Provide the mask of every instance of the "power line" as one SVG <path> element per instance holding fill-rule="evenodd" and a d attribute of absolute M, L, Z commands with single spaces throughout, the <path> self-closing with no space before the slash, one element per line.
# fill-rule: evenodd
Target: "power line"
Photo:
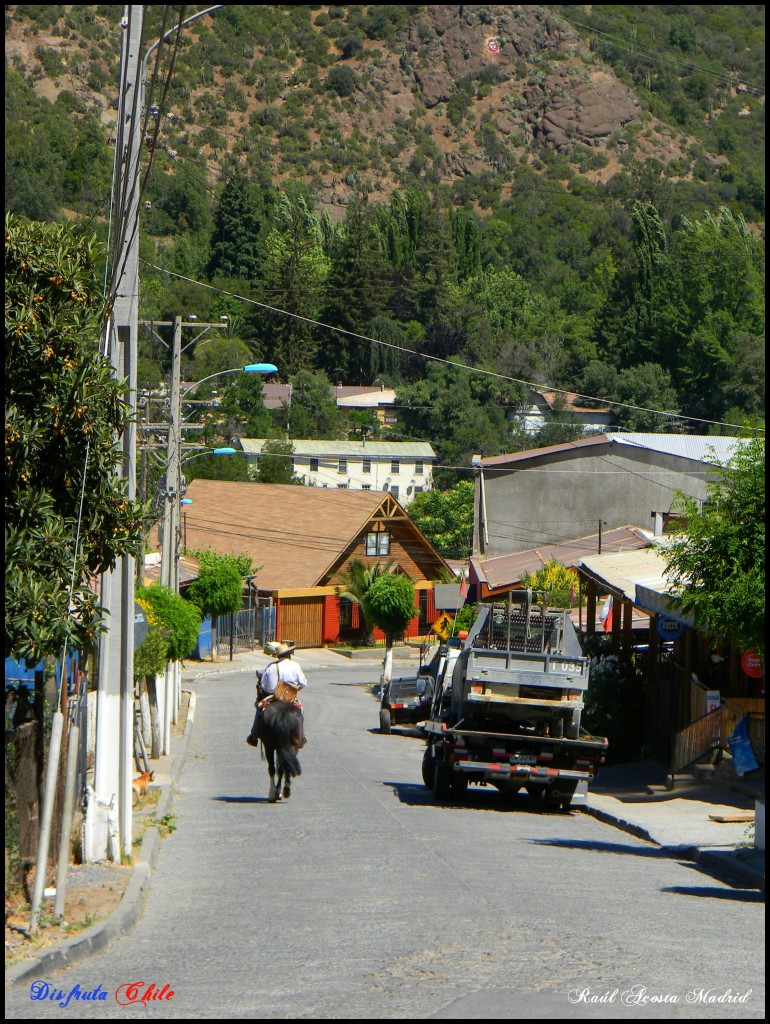
<path fill-rule="evenodd" d="M 730 78 L 721 73 L 697 64 L 685 61 L 672 54 L 665 54 L 658 50 L 638 44 L 629 44 L 627 40 L 622 39 L 604 30 L 574 20 L 560 13 L 562 19 L 575 27 L 581 28 L 594 35 L 604 37 L 614 45 L 631 53 L 637 53 L 641 56 L 660 64 L 671 64 L 681 67 L 690 72 L 697 72 L 716 79 L 722 85 L 731 86 L 732 82 Z M 744 78 L 740 81 L 751 91 L 757 95 L 764 95 L 764 88 L 749 82 Z"/>
<path fill-rule="evenodd" d="M 441 357 L 428 354 L 393 343 L 383 341 L 272 306 L 267 304 L 185 276 L 157 266 L 146 261 L 141 261 L 149 268 L 203 288 L 231 297 L 279 315 L 289 317 L 315 327 L 334 332 L 412 356 L 503 381 L 521 384 L 538 391 L 546 390 L 566 395 L 576 393 L 571 390 L 529 381 L 492 371 L 470 366 Z M 652 409 L 582 394 L 578 394 L 579 398 L 619 408 L 661 416 L 668 419 L 743 429 L 743 425 L 684 415 L 670 411 Z"/>

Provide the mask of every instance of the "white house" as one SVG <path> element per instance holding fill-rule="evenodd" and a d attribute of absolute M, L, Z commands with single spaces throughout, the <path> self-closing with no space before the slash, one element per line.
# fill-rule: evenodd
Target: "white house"
<path fill-rule="evenodd" d="M 326 441 L 291 439 L 294 451 L 292 463 L 294 474 L 302 479 L 305 484 L 326 488 L 389 492 L 403 506 L 407 506 L 416 494 L 432 488 L 432 472 L 437 456 L 428 442 L 340 441 Z M 255 467 L 267 439 L 241 439 L 242 450 L 247 453 L 249 464 Z"/>
<path fill-rule="evenodd" d="M 531 389 L 515 416 L 528 434 L 535 435 L 559 413 L 568 414 L 570 421 L 579 422 L 583 428 L 584 433 L 589 433 L 606 430 L 614 421 L 611 408 L 607 406 L 588 408 L 579 394 L 553 391 L 540 391 Z"/>

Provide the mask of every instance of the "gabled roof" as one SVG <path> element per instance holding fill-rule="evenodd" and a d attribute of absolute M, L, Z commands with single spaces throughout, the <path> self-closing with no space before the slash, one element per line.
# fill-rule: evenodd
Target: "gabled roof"
<path fill-rule="evenodd" d="M 608 437 L 603 433 L 574 441 L 495 456 L 480 458 L 479 465 L 483 468 L 505 467 L 509 464 L 526 461 L 547 455 L 569 451 L 573 449 L 579 449 L 608 444 Z"/>
<path fill-rule="evenodd" d="M 538 571 L 552 558 L 564 566 L 575 566 L 581 559 L 592 555 L 598 551 L 599 534 L 588 536 L 551 545 L 540 546 L 529 550 L 482 560 L 475 557 L 471 559 L 471 565 L 477 578 L 492 590 L 512 586 L 520 581 L 524 573 Z M 652 542 L 652 534 L 637 527 L 627 526 L 604 532 L 601 539 L 603 554 L 637 550 L 648 547 Z"/>
<path fill-rule="evenodd" d="M 376 518 L 385 521 L 391 526 L 400 520 L 428 561 L 442 567 L 442 560 L 395 499 L 388 493 L 196 479 L 189 484 L 185 495 L 193 501 L 185 510 L 187 550 L 212 549 L 221 554 L 248 554 L 259 569 L 255 583 L 260 590 L 278 590 L 310 588 L 324 584 L 346 551 Z"/>
<path fill-rule="evenodd" d="M 625 432 L 607 432 L 570 442 L 480 459 L 478 463 L 482 468 L 502 468 L 508 465 L 527 461 L 544 456 L 603 445 L 618 445 L 635 447 L 709 464 L 716 464 L 727 460 L 736 447 L 746 442 L 736 437 L 725 437 L 706 435 L 683 435 Z"/>
<path fill-rule="evenodd" d="M 580 412 L 601 414 L 610 412 L 612 408 L 608 405 L 599 405 L 591 407 L 586 405 L 584 397 L 576 393 L 567 393 L 560 391 L 539 391 L 549 408 L 553 409 L 558 404 L 560 400 L 564 400 L 566 411 Z"/>

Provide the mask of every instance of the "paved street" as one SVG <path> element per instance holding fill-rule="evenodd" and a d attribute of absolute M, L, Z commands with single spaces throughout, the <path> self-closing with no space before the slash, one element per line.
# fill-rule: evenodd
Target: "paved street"
<path fill-rule="evenodd" d="M 29 985 L 7 992 L 7 1018 L 378 1018 L 764 1018 L 764 901 L 760 893 L 732 888 L 583 813 L 553 814 L 535 810 L 524 798 L 516 808 L 504 805 L 495 790 L 471 790 L 466 805 L 436 805 L 421 782 L 422 743 L 415 734 L 379 735 L 376 700 L 359 683 L 377 677 L 376 663 L 314 664 L 299 657 L 311 683 L 305 701 L 308 745 L 301 753 L 303 772 L 289 801 L 269 806 L 267 768 L 244 742 L 253 712 L 254 678 L 251 670 L 201 676 L 194 685 L 197 698 L 193 732 L 174 803 L 176 831 L 164 841 L 145 914 L 135 930 L 104 953 L 45 980 L 66 995 L 75 986 L 109 992 L 107 1001 L 72 1000 L 64 1009 L 51 999 L 31 1002 Z M 121 1007 L 114 997 L 120 987 L 139 981 L 173 990 L 173 998 Z"/>

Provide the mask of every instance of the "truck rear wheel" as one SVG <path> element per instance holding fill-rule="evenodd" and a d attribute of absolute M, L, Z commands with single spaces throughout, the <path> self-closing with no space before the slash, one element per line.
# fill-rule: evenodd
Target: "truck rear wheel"
<path fill-rule="evenodd" d="M 435 799 L 443 801 L 449 799 L 452 782 L 452 770 L 451 765 L 440 763 L 435 764 L 433 787 L 433 794 Z"/>
<path fill-rule="evenodd" d="M 389 710 L 383 707 L 380 711 L 380 732 L 384 734 L 390 734 L 391 730 L 391 715 Z"/>
<path fill-rule="evenodd" d="M 427 789 L 432 790 L 434 781 L 435 767 L 435 751 L 432 744 L 426 747 L 422 761 L 422 779 Z"/>

